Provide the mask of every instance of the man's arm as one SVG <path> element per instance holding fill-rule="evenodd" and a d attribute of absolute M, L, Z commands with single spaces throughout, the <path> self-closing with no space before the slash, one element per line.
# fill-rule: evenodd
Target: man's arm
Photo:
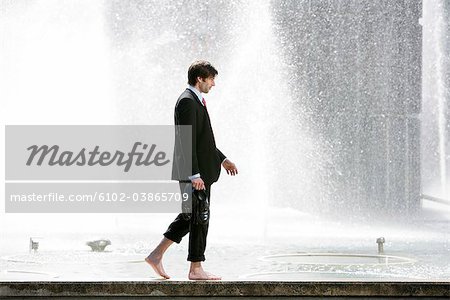
<path fill-rule="evenodd" d="M 197 154 L 196 147 L 196 129 L 197 131 L 196 116 L 195 104 L 190 98 L 185 98 L 180 100 L 176 108 L 176 112 L 177 120 L 179 125 L 191 125 L 192 131 L 192 174 L 198 174 L 199 170 Z"/>
<path fill-rule="evenodd" d="M 216 150 L 220 159 L 221 162 L 223 163 L 226 158 L 226 157 L 217 147 Z"/>
<path fill-rule="evenodd" d="M 216 148 L 218 155 L 222 162 L 222 166 L 226 169 L 227 173 L 228 174 L 232 176 L 233 176 L 239 173 L 238 172 L 236 165 L 227 158 L 226 157 L 218 148 Z"/>
<path fill-rule="evenodd" d="M 192 125 L 192 175 L 188 177 L 192 181 L 192 186 L 197 190 L 201 190 L 205 189 L 204 183 L 200 176 L 199 169 L 196 146 L 197 148 L 196 137 L 196 132 L 197 128 L 196 119 L 196 111 L 195 107 L 196 103 L 189 98 L 182 98 L 179 102 L 176 108 L 176 112 L 178 120 L 179 125 Z"/>

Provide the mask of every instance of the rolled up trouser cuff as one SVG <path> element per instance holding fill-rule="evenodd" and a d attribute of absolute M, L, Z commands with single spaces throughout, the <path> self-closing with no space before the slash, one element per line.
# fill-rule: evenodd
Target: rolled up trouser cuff
<path fill-rule="evenodd" d="M 182 238 L 176 237 L 174 236 L 176 235 L 172 235 L 171 232 L 165 232 L 163 235 L 168 239 L 178 244 L 181 242 Z"/>
<path fill-rule="evenodd" d="M 205 256 L 203 255 L 201 256 L 188 256 L 187 261 L 194 262 L 201 262 L 205 261 Z"/>

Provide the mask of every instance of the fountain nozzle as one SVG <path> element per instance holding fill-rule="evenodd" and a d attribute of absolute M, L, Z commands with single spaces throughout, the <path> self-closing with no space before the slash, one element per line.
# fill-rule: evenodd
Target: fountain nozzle
<path fill-rule="evenodd" d="M 39 246 L 39 242 L 34 241 L 32 237 L 30 237 L 29 247 L 29 251 L 30 253 L 33 249 L 34 251 L 35 253 L 38 250 Z"/>
<path fill-rule="evenodd" d="M 93 252 L 102 252 L 104 251 L 106 246 L 111 245 L 111 244 L 110 240 L 102 239 L 100 240 L 90 241 L 86 242 L 86 245 L 90 246 Z"/>
<path fill-rule="evenodd" d="M 378 245 L 378 254 L 384 254 L 384 248 L 385 238 L 383 237 L 379 237 L 381 238 L 377 238 L 376 242 Z"/>

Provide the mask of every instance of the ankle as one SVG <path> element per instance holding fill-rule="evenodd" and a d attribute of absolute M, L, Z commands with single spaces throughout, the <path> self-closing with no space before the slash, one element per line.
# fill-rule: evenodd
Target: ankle
<path fill-rule="evenodd" d="M 202 267 L 201 262 L 191 262 L 190 269 L 190 271 L 195 271 L 201 269 L 202 269 Z"/>
<path fill-rule="evenodd" d="M 158 259 L 162 257 L 163 253 L 155 251 L 153 251 L 146 257 L 149 258 L 154 258 Z"/>

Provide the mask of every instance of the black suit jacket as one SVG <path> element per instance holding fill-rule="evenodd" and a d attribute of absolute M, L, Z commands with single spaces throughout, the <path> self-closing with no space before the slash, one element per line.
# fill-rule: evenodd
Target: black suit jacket
<path fill-rule="evenodd" d="M 180 128 L 176 126 L 174 161 L 172 173 L 172 179 L 182 181 L 189 180 L 188 177 L 195 174 L 200 173 L 201 177 L 207 186 L 218 180 L 221 168 L 221 163 L 226 157 L 216 146 L 212 128 L 207 110 L 200 102 L 196 94 L 187 88 L 180 96 L 177 101 L 175 108 L 175 125 L 192 125 L 192 135 L 190 139 L 192 145 L 189 150 L 187 146 L 189 138 Z M 190 154 L 192 164 L 190 169 L 188 158 Z"/>

